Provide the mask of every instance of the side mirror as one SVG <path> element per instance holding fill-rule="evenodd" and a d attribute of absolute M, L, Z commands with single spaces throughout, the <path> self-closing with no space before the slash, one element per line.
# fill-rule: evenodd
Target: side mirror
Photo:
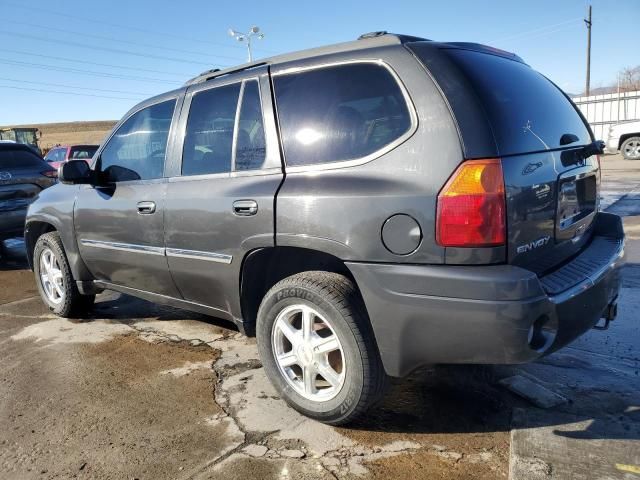
<path fill-rule="evenodd" d="M 77 184 L 91 184 L 93 180 L 93 172 L 87 163 L 83 160 L 71 160 L 61 164 L 58 170 L 58 178 L 61 183 L 70 185 Z"/>

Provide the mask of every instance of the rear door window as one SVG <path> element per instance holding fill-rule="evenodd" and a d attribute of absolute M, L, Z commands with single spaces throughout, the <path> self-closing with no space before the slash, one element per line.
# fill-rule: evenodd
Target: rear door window
<path fill-rule="evenodd" d="M 401 89 L 394 77 L 384 66 L 372 63 L 354 63 L 320 68 L 300 72 L 278 75 L 274 79 L 277 108 L 287 166 L 310 165 L 351 160 L 364 158 L 384 148 L 408 132 L 412 123 L 410 112 Z"/>
<path fill-rule="evenodd" d="M 188 117 L 183 151 L 182 170 L 182 176 L 223 173 L 231 172 L 233 136 L 237 107 L 241 84 L 237 83 L 210 89 L 196 93 L 192 99 Z"/>
<path fill-rule="evenodd" d="M 573 105 L 551 81 L 525 64 L 499 56 L 475 51 L 458 49 L 446 49 L 445 52 L 464 76 L 468 79 L 481 103 L 492 126 L 499 153 L 503 155 L 546 150 L 583 145 L 591 142 L 590 132 Z M 578 138 L 568 144 L 566 139 L 572 134 Z M 446 84 L 441 86 L 447 95 L 455 95 L 455 92 L 447 92 Z M 560 138 L 568 134 L 563 145 Z M 432 72 L 437 79 L 438 73 Z"/>

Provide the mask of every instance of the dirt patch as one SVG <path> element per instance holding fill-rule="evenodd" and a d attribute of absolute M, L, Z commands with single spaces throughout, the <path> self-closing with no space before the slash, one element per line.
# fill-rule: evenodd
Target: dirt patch
<path fill-rule="evenodd" d="M 0 305 L 22 299 L 38 295 L 38 293 L 33 274 L 30 270 L 22 269 L 12 269 L 10 266 L 6 265 L 0 259 Z"/>
<path fill-rule="evenodd" d="M 342 434 L 360 444 L 370 446 L 379 446 L 386 443 L 405 441 L 413 442 L 425 446 L 418 451 L 373 462 L 370 466 L 375 478 L 430 478 L 438 472 L 442 476 L 443 469 L 449 473 L 444 478 L 466 478 L 491 479 L 507 477 L 509 452 L 509 431 L 512 403 L 510 396 L 493 384 L 486 371 L 480 368 L 459 366 L 418 371 L 406 379 L 394 382 L 382 403 L 373 409 L 359 422 L 348 428 L 338 429 Z"/>
<path fill-rule="evenodd" d="M 132 334 L 117 337 L 99 344 L 32 344 L 25 350 L 25 341 L 3 344 L 3 362 L 7 367 L 3 373 L 2 388 L 5 393 L 0 400 L 0 471 L 3 476 L 19 478 L 44 472 L 50 476 L 100 478 L 173 478 L 226 450 L 229 441 L 226 423 L 209 421 L 222 412 L 212 397 L 216 378 L 210 366 L 218 356 L 218 352 L 205 345 L 193 346 L 185 342 L 149 343 Z M 163 372 L 193 364 L 199 365 L 178 377 Z"/>

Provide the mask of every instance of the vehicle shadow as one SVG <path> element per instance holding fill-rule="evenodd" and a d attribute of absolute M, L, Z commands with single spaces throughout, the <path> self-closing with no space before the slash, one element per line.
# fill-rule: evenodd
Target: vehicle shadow
<path fill-rule="evenodd" d="M 491 366 L 461 366 L 440 366 L 420 369 L 407 378 L 393 381 L 383 401 L 371 410 L 361 419 L 345 428 L 349 430 L 406 434 L 483 434 L 495 432 L 507 432 L 514 428 L 520 429 L 546 427 L 553 427 L 553 434 L 568 439 L 611 440 L 640 440 L 640 394 L 629 393 L 616 395 L 614 400 L 601 397 L 596 400 L 596 395 L 587 389 L 569 400 L 567 404 L 549 409 L 540 409 L 496 383 L 499 378 L 519 373 L 519 367 Z M 591 408 L 601 401 L 599 408 Z"/>
<path fill-rule="evenodd" d="M 239 328 L 232 322 L 227 320 L 169 306 L 154 303 L 128 295 L 112 292 L 105 292 L 97 297 L 94 307 L 86 316 L 74 320 L 78 322 L 85 322 L 100 319 L 112 320 L 127 325 L 131 325 L 144 320 L 173 321 L 185 321 L 190 320 L 205 323 L 223 329 L 237 332 Z"/>

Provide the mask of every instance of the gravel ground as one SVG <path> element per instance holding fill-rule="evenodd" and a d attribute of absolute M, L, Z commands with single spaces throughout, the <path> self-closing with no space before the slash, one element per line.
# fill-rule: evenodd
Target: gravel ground
<path fill-rule="evenodd" d="M 101 294 L 91 318 L 76 322 L 52 316 L 38 298 L 32 273 L 26 269 L 19 243 L 14 244 L 0 265 L 0 478 L 141 478 L 309 479 L 384 478 L 500 479 L 509 477 L 509 463 L 515 442 L 525 442 L 516 459 L 524 466 L 514 478 L 566 478 L 548 448 L 537 451 L 543 458 L 535 461 L 537 439 L 514 437 L 519 431 L 553 435 L 578 420 L 595 419 L 598 440 L 611 440 L 622 431 L 637 446 L 635 424 L 619 431 L 596 414 L 606 400 L 605 414 L 610 416 L 640 404 L 635 396 L 623 397 L 593 390 L 620 387 L 627 377 L 616 374 L 615 382 L 602 373 L 601 357 L 624 358 L 631 370 L 638 362 L 638 341 L 592 332 L 584 342 L 523 370 L 484 367 L 440 367 L 420 370 L 407 379 L 394 381 L 384 402 L 351 428 L 333 428 L 306 419 L 285 405 L 263 375 L 254 340 L 242 337 L 230 323 L 112 293 Z M 603 191 L 612 208 L 626 212 L 631 254 L 636 255 L 640 241 L 638 214 L 627 204 L 640 181 L 640 169 L 612 157 L 604 157 Z M 572 400 L 569 405 L 553 411 L 566 417 L 552 417 L 497 384 L 497 378 L 519 373 L 538 380 Z M 611 327 L 627 333 L 635 331 L 628 320 L 638 314 L 631 303 L 622 304 L 623 320 Z M 627 275 L 624 299 L 639 298 L 640 275 Z M 564 439 L 562 455 L 569 458 L 593 438 L 577 439 L 576 447 Z M 630 478 L 628 471 L 612 469 L 607 478 Z M 633 468 L 634 458 L 617 456 L 616 463 Z M 610 368 L 624 369 L 614 362 Z M 578 348 L 588 352 L 582 358 Z"/>

